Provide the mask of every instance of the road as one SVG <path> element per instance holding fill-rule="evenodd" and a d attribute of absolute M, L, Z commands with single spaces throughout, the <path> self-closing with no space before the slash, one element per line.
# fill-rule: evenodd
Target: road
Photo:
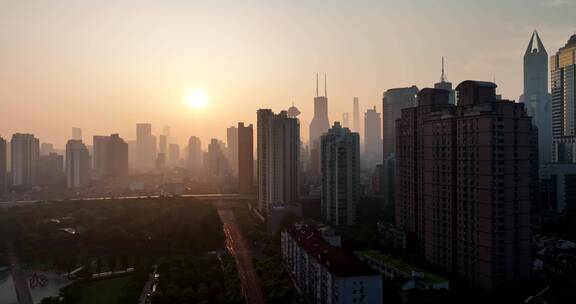
<path fill-rule="evenodd" d="M 29 287 L 24 274 L 20 266 L 19 260 L 12 243 L 8 241 L 7 245 L 9 262 L 10 262 L 12 271 L 12 276 L 14 283 L 17 299 L 19 304 L 34 304 L 30 292 Z"/>
<path fill-rule="evenodd" d="M 242 292 L 248 304 L 263 304 L 265 302 L 260 282 L 254 267 L 252 259 L 252 253 L 249 248 L 245 239 L 243 236 L 232 210 L 222 203 L 217 203 L 216 205 L 219 216 L 224 226 L 224 231 L 226 238 L 226 248 L 235 259 L 237 268 L 241 283 Z"/>
<path fill-rule="evenodd" d="M 190 194 L 175 196 L 163 196 L 159 195 L 139 196 L 117 196 L 101 197 L 79 198 L 63 199 L 59 199 L 47 200 L 53 202 L 76 201 L 94 201 L 132 199 L 158 198 L 167 197 L 171 197 L 194 198 L 205 200 L 232 200 L 236 201 L 245 200 L 250 200 L 257 199 L 255 195 L 226 194 L 225 194 L 217 193 L 211 194 Z M 32 205 L 36 204 L 40 202 L 44 202 L 44 200 L 28 200 L 26 201 L 8 201 L 0 202 L 0 208 L 8 208 L 17 206 Z"/>

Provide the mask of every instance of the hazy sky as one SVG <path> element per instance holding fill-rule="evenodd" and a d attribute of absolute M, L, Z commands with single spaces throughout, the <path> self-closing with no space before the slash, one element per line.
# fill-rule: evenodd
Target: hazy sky
<path fill-rule="evenodd" d="M 330 120 L 341 120 L 342 112 L 351 112 L 352 96 L 360 96 L 361 111 L 376 105 L 381 112 L 382 92 L 389 88 L 415 84 L 420 88 L 430 86 L 440 78 L 440 56 L 445 55 L 448 80 L 456 84 L 466 79 L 496 80 L 503 98 L 518 99 L 522 83 L 522 56 L 533 29 L 538 30 L 550 56 L 576 31 L 576 0 L 421 0 L 417 1 L 265 0 L 156 1 L 136 0 L 85 0 L 50 1 L 0 0 L 0 135 L 8 137 L 14 132 L 33 132 L 44 142 L 52 142 L 61 148 L 69 137 L 71 126 L 82 127 L 87 144 L 92 144 L 91 135 L 117 133 L 126 139 L 135 138 L 135 122 L 152 122 L 157 135 L 165 125 L 171 126 L 173 135 L 183 144 L 190 135 L 201 136 L 204 146 L 211 136 L 225 139 L 225 128 L 240 121 L 255 123 L 257 108 L 286 109 L 293 102 L 302 111 L 301 120 L 302 137 L 306 138 L 312 114 L 316 72 L 327 73 Z M 184 105 L 185 91 L 202 88 L 209 97 L 209 105 L 205 110 L 195 111 Z"/>

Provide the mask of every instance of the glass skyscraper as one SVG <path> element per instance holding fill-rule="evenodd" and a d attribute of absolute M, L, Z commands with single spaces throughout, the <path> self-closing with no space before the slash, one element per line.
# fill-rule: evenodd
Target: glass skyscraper
<path fill-rule="evenodd" d="M 563 163 L 576 163 L 576 134 L 575 125 L 576 115 L 575 110 L 576 102 L 575 97 L 576 75 L 576 35 L 572 35 L 564 47 L 560 48 L 558 52 L 550 58 L 551 76 L 552 112 L 553 154 L 553 161 Z"/>

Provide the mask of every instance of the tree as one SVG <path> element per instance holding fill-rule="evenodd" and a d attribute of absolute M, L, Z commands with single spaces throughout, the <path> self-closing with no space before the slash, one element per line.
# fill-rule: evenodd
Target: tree
<path fill-rule="evenodd" d="M 61 304 L 62 302 L 59 297 L 53 296 L 55 297 L 48 297 L 41 300 L 40 304 Z"/>

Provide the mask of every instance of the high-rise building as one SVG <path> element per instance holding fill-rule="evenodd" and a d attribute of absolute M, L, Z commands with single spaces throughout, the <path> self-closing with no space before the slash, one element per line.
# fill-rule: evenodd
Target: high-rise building
<path fill-rule="evenodd" d="M 254 172 L 253 139 L 253 128 L 252 124 L 245 126 L 243 122 L 238 122 L 238 132 L 238 192 L 244 194 L 253 192 L 254 185 L 253 182 Z"/>
<path fill-rule="evenodd" d="M 168 161 L 169 165 L 173 167 L 178 166 L 180 159 L 180 146 L 177 144 L 169 144 L 168 153 Z"/>
<path fill-rule="evenodd" d="M 58 185 L 64 183 L 64 157 L 54 152 L 47 155 L 39 155 L 39 168 L 38 179 L 40 185 Z"/>
<path fill-rule="evenodd" d="M 353 100 L 353 127 L 352 131 L 357 133 L 360 132 L 360 120 L 359 103 L 359 99 L 358 97 L 354 97 Z"/>
<path fill-rule="evenodd" d="M 75 140 L 82 140 L 82 129 L 77 127 L 72 127 L 71 136 L 72 139 Z"/>
<path fill-rule="evenodd" d="M 452 87 L 452 83 L 448 81 L 445 73 L 444 64 L 444 57 L 442 57 L 442 70 L 441 75 L 440 82 L 434 84 L 434 88 L 439 89 L 443 89 L 449 92 L 449 103 L 451 104 L 455 104 L 456 100 L 455 96 L 455 92 Z"/>
<path fill-rule="evenodd" d="M 554 55 L 550 59 L 551 84 L 552 104 L 552 133 L 553 137 L 552 152 L 552 156 L 553 162 L 568 163 L 576 163 L 576 54 L 576 34 L 571 36 L 567 43 Z"/>
<path fill-rule="evenodd" d="M 164 126 L 162 130 L 162 135 L 163 135 L 168 138 L 170 138 L 171 134 L 171 130 L 170 126 Z"/>
<path fill-rule="evenodd" d="M 424 89 L 418 93 L 418 106 L 403 109 L 401 118 L 397 121 L 396 148 L 396 222 L 416 238 L 416 247 L 425 259 L 437 268 L 452 273 L 463 281 L 483 289 L 492 289 L 508 283 L 525 280 L 530 277 L 531 261 L 531 209 L 538 181 L 537 152 L 537 135 L 523 104 L 495 98 L 496 85 L 488 82 L 465 81 L 457 86 L 458 98 L 457 105 L 449 104 L 449 92 L 439 89 Z"/>
<path fill-rule="evenodd" d="M 345 128 L 350 128 L 349 121 L 349 114 L 348 112 L 344 112 L 342 115 L 342 126 Z"/>
<path fill-rule="evenodd" d="M 202 168 L 202 155 L 201 142 L 200 138 L 194 136 L 190 136 L 188 143 L 188 159 L 187 157 L 188 164 L 188 168 L 194 175 L 199 175 Z"/>
<path fill-rule="evenodd" d="M 39 140 L 31 134 L 25 134 L 17 133 L 12 135 L 11 144 L 11 162 L 12 186 L 29 187 L 37 185 L 38 181 L 39 144 Z"/>
<path fill-rule="evenodd" d="M 136 141 L 136 168 L 147 171 L 151 170 L 155 167 L 155 163 L 157 152 L 156 137 L 152 135 L 152 125 L 148 123 L 140 123 L 136 125 L 137 132 Z"/>
<path fill-rule="evenodd" d="M 11 154 L 11 142 L 7 140 L 6 141 L 6 156 L 7 158 L 6 169 L 10 174 L 11 172 L 11 159 L 12 161 Z M 11 182 L 11 179 L 9 179 L 6 181 L 10 180 Z"/>
<path fill-rule="evenodd" d="M 136 164 L 136 158 L 137 153 L 136 152 L 137 148 L 137 144 L 136 140 L 129 140 L 128 142 L 127 140 L 128 146 L 129 166 L 130 168 L 134 168 Z"/>
<path fill-rule="evenodd" d="M 299 146 L 300 140 L 299 123 L 298 119 L 288 117 L 286 110 L 275 115 L 270 109 L 260 109 L 257 113 L 257 156 L 258 196 L 258 206 L 256 207 L 261 214 L 266 215 L 271 208 L 276 205 L 286 205 L 292 203 L 297 202 L 298 198 L 299 188 L 298 178 L 299 160 Z"/>
<path fill-rule="evenodd" d="M 159 136 L 159 142 L 158 153 L 168 154 L 168 137 L 165 135 L 163 134 Z"/>
<path fill-rule="evenodd" d="M 321 169 L 322 173 L 321 194 L 321 212 L 323 220 L 327 223 L 333 225 L 351 225 L 355 223 L 356 217 L 356 209 L 360 199 L 361 190 L 360 187 L 360 146 L 358 133 L 350 132 L 349 128 L 342 128 L 339 122 L 335 122 L 333 127 L 325 134 L 321 138 Z"/>
<path fill-rule="evenodd" d="M 109 148 L 110 136 L 104 136 L 94 135 L 93 140 L 92 167 L 94 171 L 94 176 L 98 179 L 102 179 L 107 173 L 108 166 L 107 162 L 109 159 L 110 150 Z"/>
<path fill-rule="evenodd" d="M 309 143 L 311 156 L 310 157 L 311 163 L 310 174 L 313 181 L 319 181 L 320 173 L 320 150 L 319 146 L 320 142 L 320 136 L 327 131 L 330 127 L 328 116 L 328 102 L 326 84 L 326 75 L 325 78 L 325 93 L 323 96 L 319 96 L 318 87 L 318 74 L 316 80 L 316 94 L 314 98 L 314 115 L 310 124 L 309 133 L 310 138 Z"/>
<path fill-rule="evenodd" d="M 79 188 L 87 186 L 89 184 L 90 162 L 88 150 L 81 140 L 69 140 L 66 145 L 66 170 L 67 188 Z"/>
<path fill-rule="evenodd" d="M 524 88 L 523 93 L 520 97 L 519 102 L 524 104 L 529 116 L 531 116 L 534 124 L 538 129 L 539 153 L 539 160 L 540 164 L 546 164 L 551 162 L 552 130 L 552 115 L 551 96 L 548 91 L 548 55 L 537 32 L 534 31 L 529 42 L 528 46 L 524 55 L 524 63 L 523 67 L 524 73 Z"/>
<path fill-rule="evenodd" d="M 383 137 L 383 157 L 384 159 L 396 152 L 396 128 L 395 123 L 397 119 L 401 117 L 402 109 L 416 106 L 416 95 L 419 91 L 415 85 L 410 87 L 402 88 L 395 88 L 387 90 L 383 95 L 383 113 L 382 117 L 383 123 L 383 127 L 382 131 Z"/>
<path fill-rule="evenodd" d="M 234 126 L 227 128 L 227 151 L 226 155 L 233 173 L 237 176 L 238 170 L 238 129 Z"/>
<path fill-rule="evenodd" d="M 395 189 L 396 167 L 396 159 L 394 154 L 393 154 L 384 159 L 382 168 L 381 177 L 382 177 L 381 184 L 381 191 L 385 199 L 385 203 L 389 205 L 395 203 Z"/>
<path fill-rule="evenodd" d="M 109 136 L 108 145 L 108 149 L 107 158 L 104 176 L 112 178 L 120 178 L 128 176 L 129 160 L 129 148 L 128 143 L 117 134 L 113 134 Z"/>
<path fill-rule="evenodd" d="M 292 104 L 292 106 L 287 110 L 287 114 L 289 118 L 297 118 L 301 113 L 299 109 Z"/>
<path fill-rule="evenodd" d="M 8 160 L 7 151 L 7 144 L 6 140 L 1 137 L 0 138 L 0 198 L 7 190 L 7 158 Z"/>
<path fill-rule="evenodd" d="M 40 155 L 48 155 L 55 152 L 55 150 L 53 144 L 49 143 L 41 143 L 40 150 Z"/>
<path fill-rule="evenodd" d="M 382 124 L 381 119 L 381 114 L 376 111 L 376 106 L 372 109 L 368 109 L 365 114 L 364 121 L 364 164 L 370 168 L 372 168 L 377 164 L 382 163 L 383 160 L 382 155 L 382 137 L 381 128 Z"/>
<path fill-rule="evenodd" d="M 158 153 L 156 157 L 155 163 L 155 167 L 157 171 L 161 172 L 165 170 L 166 168 L 166 158 L 167 160 L 166 154 L 162 153 Z"/>
<path fill-rule="evenodd" d="M 209 180 L 216 183 L 220 183 L 224 182 L 230 173 L 230 169 L 228 161 L 225 155 L 225 150 L 221 142 L 217 139 L 211 139 L 206 156 L 205 163 L 206 170 L 207 176 Z"/>

